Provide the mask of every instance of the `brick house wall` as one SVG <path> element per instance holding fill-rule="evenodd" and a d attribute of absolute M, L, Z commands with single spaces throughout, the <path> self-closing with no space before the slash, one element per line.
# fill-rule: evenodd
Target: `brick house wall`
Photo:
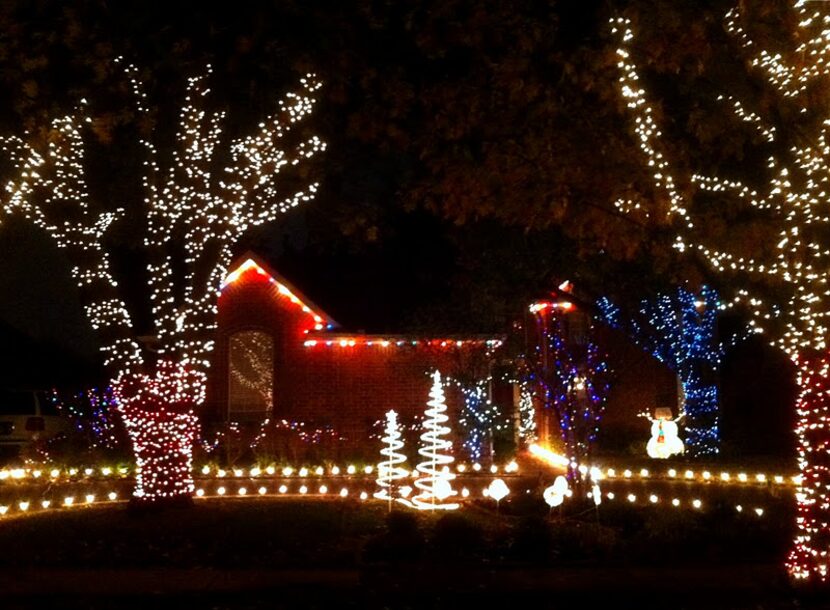
<path fill-rule="evenodd" d="M 258 331 L 273 339 L 273 419 L 307 423 L 308 427 L 332 429 L 337 437 L 316 442 L 319 457 L 334 458 L 375 456 L 378 448 L 377 436 L 385 413 L 393 408 L 406 429 L 422 418 L 431 385 L 430 373 L 437 368 L 445 375 L 455 374 L 464 358 L 477 351 L 484 351 L 490 338 L 477 336 L 437 339 L 409 336 L 377 336 L 345 332 L 320 309 L 263 262 L 250 254 L 234 267 L 219 296 L 218 325 L 203 421 L 216 423 L 228 420 L 230 378 L 229 355 L 231 338 L 239 332 Z M 676 375 L 627 339 L 623 333 L 596 322 L 596 337 L 615 375 L 598 438 L 599 452 L 638 452 L 648 439 L 649 423 L 636 415 L 641 411 L 653 412 L 656 407 L 677 407 Z M 554 447 L 559 444 L 556 424 L 539 408 L 536 421 L 542 441 Z M 515 396 L 509 384 L 493 383 L 492 399 L 510 417 Z M 458 389 L 445 389 L 451 428 L 456 423 L 463 400 Z M 417 443 L 417 433 L 411 430 L 404 435 L 411 453 Z M 453 434 L 457 457 L 459 436 L 457 426 Z M 496 353 L 496 359 L 508 355 Z M 573 312 L 574 321 L 581 314 Z"/>
<path fill-rule="evenodd" d="M 218 326 L 208 385 L 205 420 L 216 422 L 227 421 L 229 398 L 229 352 L 231 337 L 241 331 L 260 331 L 273 338 L 273 419 L 307 423 L 313 426 L 331 426 L 340 437 L 331 450 L 338 454 L 331 458 L 369 453 L 376 454 L 378 441 L 369 437 L 381 429 L 377 424 L 391 408 L 397 412 L 401 423 L 408 426 L 422 416 L 432 383 L 429 373 L 436 369 L 451 375 L 462 350 L 484 350 L 486 339 L 482 337 L 443 339 L 403 336 L 382 337 L 362 334 L 343 334 L 332 320 L 262 262 L 256 260 L 254 265 L 237 266 L 221 291 L 218 307 Z M 461 404 L 458 391 L 447 389 L 448 414 L 453 422 Z"/>

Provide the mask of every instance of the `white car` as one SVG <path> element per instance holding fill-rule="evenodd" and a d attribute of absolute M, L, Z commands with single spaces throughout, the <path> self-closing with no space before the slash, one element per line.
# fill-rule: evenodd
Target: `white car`
<path fill-rule="evenodd" d="M 0 390 L 0 447 L 6 455 L 13 450 L 17 451 L 33 441 L 49 439 L 70 429 L 70 422 L 59 414 L 45 392 L 26 390 Z"/>

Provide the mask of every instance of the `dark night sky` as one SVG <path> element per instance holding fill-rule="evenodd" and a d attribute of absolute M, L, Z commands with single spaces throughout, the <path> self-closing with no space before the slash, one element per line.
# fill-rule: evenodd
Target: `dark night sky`
<path fill-rule="evenodd" d="M 267 112 L 275 97 L 289 86 L 300 68 L 313 67 L 327 84 L 312 126 L 330 145 L 321 167 L 322 189 L 316 200 L 267 227 L 253 232 L 237 250 L 255 249 L 347 327 L 371 330 L 405 330 L 426 327 L 461 331 L 499 330 L 504 321 L 505 295 L 517 294 L 517 287 L 506 285 L 498 295 L 482 280 L 486 255 L 477 256 L 481 243 L 495 245 L 508 230 L 490 225 L 457 227 L 429 212 L 403 209 L 403 190 L 416 164 L 409 152 L 389 146 L 383 139 L 367 140 L 349 126 L 373 92 L 354 86 L 354 81 L 370 74 L 401 73 L 413 81 L 445 78 L 443 72 L 463 71 L 470 58 L 451 56 L 427 63 L 415 50 L 419 26 L 402 22 L 405 12 L 382 7 L 375 13 L 386 17 L 382 28 L 369 19 L 363 3 L 301 2 L 252 3 L 243 7 L 180 2 L 177 6 L 94 2 L 73 2 L 79 27 L 91 38 L 78 48 L 94 61 L 107 61 L 100 45 L 151 69 L 148 87 L 159 108 L 161 138 L 170 137 L 183 81 L 210 60 L 216 73 L 212 85 L 220 102 L 229 108 L 233 128 L 243 130 Z M 0 318 L 38 340 L 53 340 L 87 358 L 94 353 L 94 339 L 86 328 L 63 261 L 49 241 L 25 225 L 14 222 L 0 228 Z M 92 83 L 86 66 L 70 64 L 62 47 L 77 45 L 64 13 L 48 4 L 23 4 L 14 17 L 28 34 L 19 34 L 19 45 L 42 44 L 51 64 L 42 72 L 27 75 L 56 101 L 29 100 L 33 111 L 56 112 L 83 94 L 100 102 L 98 109 L 110 110 L 111 86 Z M 100 149 L 89 154 L 92 197 L 138 209 L 140 193 L 136 163 L 128 148 L 92 142 Z M 567 37 L 594 29 L 600 2 L 563 3 L 552 11 L 567 21 Z M 140 257 L 131 251 L 113 256 L 121 268 L 123 285 L 138 287 L 127 298 L 140 298 Z M 527 260 L 544 260 L 537 251 L 556 257 L 559 245 L 552 233 L 527 246 Z M 18 101 L 10 91 L 6 100 L 0 95 L 0 117 L 10 130 L 17 130 Z M 411 116 L 402 126 L 414 133 L 421 127 Z M 490 316 L 485 300 L 498 301 L 499 313 Z M 472 247 L 474 255 L 461 262 L 459 250 Z M 370 128 L 381 132 L 393 129 L 379 121 Z M 569 272 L 566 267 L 549 271 L 558 277 Z M 520 230 L 510 230 L 512 236 L 525 243 Z M 508 281 L 512 280 L 507 269 L 495 269 Z M 344 67 L 354 66 L 354 74 L 343 73 Z M 524 284 L 518 292 L 536 289 Z"/>

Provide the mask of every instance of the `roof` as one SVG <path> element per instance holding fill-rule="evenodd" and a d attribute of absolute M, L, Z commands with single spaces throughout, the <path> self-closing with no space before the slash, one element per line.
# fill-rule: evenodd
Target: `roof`
<path fill-rule="evenodd" d="M 501 346 L 504 341 L 504 336 L 476 335 L 457 335 L 437 337 L 429 337 L 422 335 L 404 335 L 326 332 L 309 332 L 304 343 L 305 347 L 328 346 L 353 347 L 359 345 L 382 347 L 399 346 L 459 347 L 476 345 L 493 348 Z"/>
<path fill-rule="evenodd" d="M 342 329 L 338 323 L 263 260 L 251 251 L 247 251 L 230 265 L 228 273 L 221 285 L 222 290 L 235 282 L 245 273 L 252 270 L 267 277 L 268 281 L 275 285 L 279 293 L 301 307 L 303 311 L 314 318 L 315 323 L 314 330 L 306 331 L 306 339 L 304 343 L 305 347 L 326 346 L 350 347 L 360 345 L 384 347 L 393 346 L 421 346 L 444 347 L 479 345 L 492 348 L 501 346 L 504 341 L 504 336 L 480 335 L 451 335 L 432 337 L 420 334 L 368 334 L 361 332 L 349 332 Z"/>
<path fill-rule="evenodd" d="M 287 280 L 279 274 L 267 263 L 251 251 L 248 251 L 231 264 L 227 275 L 222 283 L 221 289 L 224 290 L 226 286 L 232 284 L 247 271 L 253 269 L 259 274 L 267 276 L 268 280 L 277 287 L 279 293 L 301 307 L 303 311 L 314 318 L 316 330 L 339 328 L 340 325 L 321 308 L 314 303 Z"/>

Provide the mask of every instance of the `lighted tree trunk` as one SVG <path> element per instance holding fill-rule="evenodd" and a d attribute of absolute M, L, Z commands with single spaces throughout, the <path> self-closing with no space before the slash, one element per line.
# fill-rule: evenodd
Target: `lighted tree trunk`
<path fill-rule="evenodd" d="M 718 400 L 718 386 L 714 383 L 707 383 L 701 379 L 701 375 L 692 374 L 682 381 L 685 398 L 684 406 L 685 412 L 685 443 L 693 457 L 698 457 L 715 455 L 719 452 L 720 432 L 720 412 Z"/>
<path fill-rule="evenodd" d="M 787 566 L 794 578 L 807 580 L 817 578 L 825 583 L 830 577 L 830 504 L 827 500 L 827 491 L 830 487 L 830 436 L 827 431 L 830 418 L 830 361 L 827 355 L 814 353 L 800 356 L 795 362 L 798 367 L 798 384 L 797 415 L 798 463 L 801 480 L 797 490 L 797 530 L 793 548 L 789 554 Z"/>
<path fill-rule="evenodd" d="M 533 384 L 539 404 L 552 415 L 568 461 L 568 476 L 574 485 L 582 486 L 582 475 L 579 468 L 589 463 L 610 388 L 610 373 L 603 354 L 593 339 L 593 325 L 587 325 L 586 335 L 570 336 L 565 321 L 568 315 L 572 321 L 577 316 L 586 316 L 580 311 L 573 312 L 571 303 L 564 302 L 536 302 L 529 307 L 536 324 L 536 333 L 521 366 L 527 370 L 527 380 Z"/>

